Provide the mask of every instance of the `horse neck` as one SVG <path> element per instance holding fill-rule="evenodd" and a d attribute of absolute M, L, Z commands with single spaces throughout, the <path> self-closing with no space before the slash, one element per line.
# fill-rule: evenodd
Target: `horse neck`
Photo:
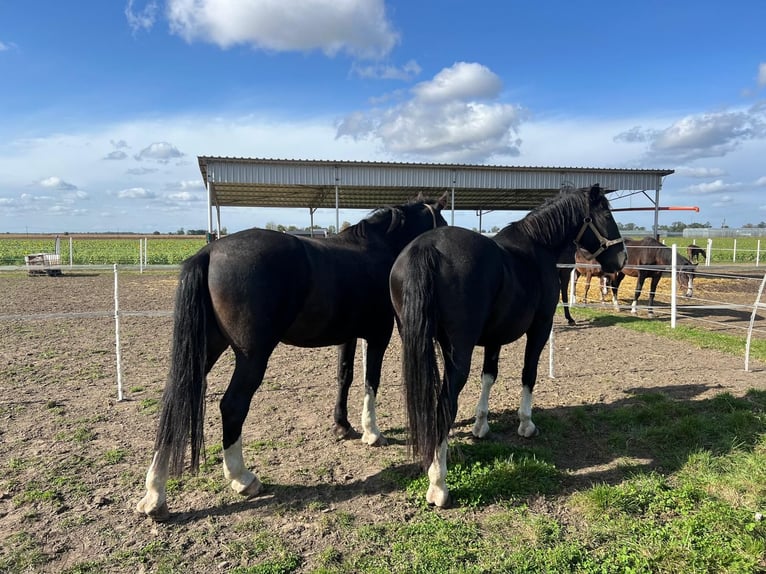
<path fill-rule="evenodd" d="M 566 200 L 562 198 L 561 202 L 551 204 L 529 213 L 520 221 L 513 225 L 515 233 L 524 234 L 530 241 L 555 253 L 559 256 L 570 249 L 579 232 L 582 227 L 585 217 L 584 209 L 572 199 Z M 572 260 L 575 255 L 572 251 Z"/>
<path fill-rule="evenodd" d="M 388 252 L 393 256 L 397 255 L 417 233 L 407 233 L 402 230 L 389 231 L 391 224 L 391 217 L 373 220 L 366 219 L 350 227 L 342 234 L 338 236 L 348 243 L 360 246 L 365 249 Z"/>

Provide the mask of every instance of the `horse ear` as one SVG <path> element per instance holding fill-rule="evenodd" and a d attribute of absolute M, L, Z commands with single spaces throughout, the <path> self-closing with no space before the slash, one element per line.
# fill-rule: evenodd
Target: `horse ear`
<path fill-rule="evenodd" d="M 595 201 L 602 197 L 603 197 L 604 191 L 601 187 L 599 183 L 596 183 L 591 186 L 589 195 L 591 201 Z"/>
<path fill-rule="evenodd" d="M 448 192 L 446 189 L 445 191 L 441 197 L 437 200 L 437 207 L 439 210 L 444 209 L 447 205 L 448 196 Z"/>
<path fill-rule="evenodd" d="M 419 202 L 423 201 L 426 199 L 421 190 L 416 197 L 414 201 Z"/>

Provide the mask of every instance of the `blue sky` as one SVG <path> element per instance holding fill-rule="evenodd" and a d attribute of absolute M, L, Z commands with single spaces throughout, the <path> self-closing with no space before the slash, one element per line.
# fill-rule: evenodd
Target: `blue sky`
<path fill-rule="evenodd" d="M 662 205 L 699 206 L 700 212 L 661 212 L 660 221 L 737 226 L 766 221 L 766 2 L 759 0 L 676 2 L 553 1 L 273 0 L 29 0 L 0 2 L 0 232 L 166 232 L 207 226 L 205 194 L 197 162 L 198 155 L 303 159 L 474 163 L 500 165 L 676 169 L 663 183 Z M 230 231 L 273 223 L 308 225 L 308 210 L 222 209 L 222 223 Z M 523 216 L 517 212 L 496 212 L 483 217 L 484 226 L 502 226 Z M 618 220 L 651 227 L 652 213 L 618 212 Z M 647 207 L 642 195 L 613 202 L 613 207 Z M 474 212 L 460 212 L 455 223 L 468 227 L 478 225 Z M 335 224 L 334 210 L 317 213 L 318 224 Z M 343 209 L 340 220 L 357 221 L 367 214 Z"/>

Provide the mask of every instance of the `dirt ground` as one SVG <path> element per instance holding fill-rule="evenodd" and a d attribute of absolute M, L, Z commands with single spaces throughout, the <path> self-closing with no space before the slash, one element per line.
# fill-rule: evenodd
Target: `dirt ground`
<path fill-rule="evenodd" d="M 167 372 L 175 272 L 127 273 L 120 274 L 121 339 L 124 401 L 117 401 L 114 320 L 114 278 L 111 271 L 65 272 L 62 277 L 30 277 L 18 272 L 0 276 L 0 552 L 26 542 L 38 546 L 46 560 L 28 571 L 58 572 L 82 563 L 125 554 L 136 557 L 159 541 L 198 566 L 200 572 L 223 571 L 234 565 L 230 544 L 237 525 L 256 523 L 277 534 L 302 556 L 305 572 L 327 545 L 343 546 L 343 530 L 332 527 L 332 516 L 353 516 L 356 525 L 408 520 L 416 508 L 385 471 L 394 468 L 416 476 L 420 471 L 408 458 L 400 382 L 397 336 L 386 355 L 378 404 L 379 424 L 390 445 L 373 449 L 356 440 L 337 441 L 330 432 L 335 390 L 335 348 L 301 349 L 280 346 L 273 356 L 262 388 L 257 392 L 244 431 L 245 457 L 268 487 L 264 497 L 242 501 L 226 486 L 219 464 L 186 482 L 182 492 L 169 492 L 170 521 L 159 525 L 134 512 L 151 456 L 157 415 L 156 406 Z M 743 370 L 744 359 L 628 330 L 617 325 L 601 326 L 584 319 L 572 328 L 557 314 L 553 379 L 548 377 L 548 349 L 542 356 L 533 412 L 554 415 L 582 405 L 612 405 L 625 403 L 638 393 L 657 391 L 682 400 L 703 400 L 725 391 L 737 396 L 766 385 L 766 365 L 751 360 L 751 373 Z M 523 445 L 515 433 L 523 343 L 518 341 L 503 350 L 499 378 L 490 401 L 491 421 L 507 421 L 495 438 Z M 555 447 L 556 465 L 571 475 L 570 489 L 605 481 L 614 463 L 596 447 L 586 448 L 578 435 Z M 232 371 L 232 356 L 227 352 L 208 379 L 206 433 L 208 449 L 221 443 L 217 405 Z M 470 432 L 478 391 L 479 349 L 475 357 L 472 378 L 461 396 L 455 434 L 463 438 Z M 727 282 L 711 278 L 696 285 L 710 300 L 752 302 L 757 287 L 727 289 Z M 704 317 L 716 329 L 739 328 L 749 313 L 717 312 Z M 361 384 L 354 383 L 349 402 L 350 418 L 357 428 L 362 401 Z M 126 561 L 125 572 L 137 572 L 135 561 Z M 356 374 L 360 379 L 361 359 L 357 357 Z"/>

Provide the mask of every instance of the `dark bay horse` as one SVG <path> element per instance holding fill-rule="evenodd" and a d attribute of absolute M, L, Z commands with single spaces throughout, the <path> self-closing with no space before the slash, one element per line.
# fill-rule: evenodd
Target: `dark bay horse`
<path fill-rule="evenodd" d="M 651 237 L 645 237 L 639 240 L 626 239 L 625 244 L 628 254 L 628 260 L 625 267 L 616 277 L 612 284 L 615 300 L 617 296 L 619 287 L 626 274 L 637 278 L 635 291 L 631 306 L 631 313 L 636 314 L 638 301 L 642 291 L 645 280 L 650 278 L 650 287 L 647 314 L 652 317 L 656 289 L 662 276 L 671 271 L 672 259 L 672 252 L 670 247 Z M 680 288 L 686 290 L 685 295 L 690 298 L 693 294 L 693 281 L 696 265 L 681 255 L 677 253 L 677 277 Z"/>
<path fill-rule="evenodd" d="M 338 391 L 334 414 L 336 434 L 345 435 L 351 431 L 346 404 L 353 373 L 353 361 L 358 337 L 368 341 L 362 423 L 364 442 L 371 445 L 383 440 L 375 420 L 375 396 L 379 385 L 383 355 L 392 334 L 394 318 L 388 287 L 388 274 L 397 255 L 417 235 L 447 223 L 441 214 L 447 195 L 438 200 L 418 200 L 402 205 L 381 209 L 335 236 L 325 239 L 302 238 L 274 231 L 251 229 L 230 235 L 207 245 L 183 263 L 176 298 L 170 370 L 163 397 L 153 459 L 146 476 L 146 494 L 136 509 L 158 520 L 167 519 L 166 486 L 168 475 L 182 473 L 188 444 L 191 448 L 191 467 L 196 471 L 203 448 L 203 427 L 206 375 L 229 346 L 235 355 L 234 374 L 220 402 L 223 436 L 223 472 L 234 490 L 247 497 L 258 494 L 262 483 L 243 463 L 241 432 L 253 395 L 261 383 L 273 350 L 280 342 L 299 347 L 338 346 Z"/>
<path fill-rule="evenodd" d="M 491 239 L 465 229 L 454 227 L 439 228 L 418 237 L 402 251 L 391 271 L 391 295 L 402 340 L 403 372 L 408 423 L 413 454 L 427 467 L 430 484 L 427 501 L 441 507 L 450 501 L 445 480 L 448 433 L 457 413 L 458 395 L 466 383 L 475 346 L 484 346 L 482 389 L 472 433 L 479 438 L 485 436 L 489 429 L 487 420 L 489 392 L 496 379 L 501 347 L 526 335 L 518 434 L 525 437 L 535 436 L 537 429 L 531 418 L 532 398 L 540 354 L 548 339 L 558 301 L 560 284 L 557 263 L 562 251 L 573 242 L 587 251 L 609 272 L 620 270 L 627 258 L 620 234 L 602 189 L 596 184 L 589 189 L 563 193 L 502 230 Z M 440 378 L 435 341 L 440 346 L 443 359 L 443 381 Z"/>
<path fill-rule="evenodd" d="M 605 296 L 610 292 L 612 292 L 613 305 L 617 306 L 617 300 L 611 287 L 618 273 L 608 273 L 604 272 L 601 266 L 589 259 L 580 250 L 576 250 L 575 257 L 575 264 L 574 287 L 576 293 L 576 285 L 580 276 L 585 276 L 585 284 L 583 298 L 584 303 L 588 303 L 588 295 L 591 281 L 593 277 L 597 277 L 600 283 L 599 288 L 602 304 L 605 300 Z"/>

